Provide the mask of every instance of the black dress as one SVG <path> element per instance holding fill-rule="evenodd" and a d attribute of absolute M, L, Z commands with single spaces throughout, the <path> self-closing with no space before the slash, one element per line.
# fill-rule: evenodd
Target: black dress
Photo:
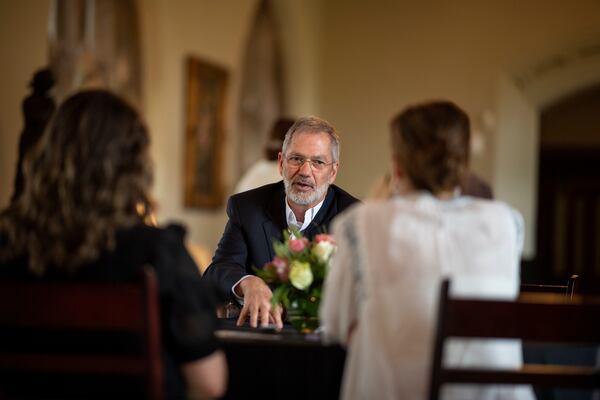
<path fill-rule="evenodd" d="M 26 258 L 0 264 L 0 279 L 5 280 L 84 281 L 105 282 L 126 282 L 136 278 L 141 267 L 150 264 L 155 269 L 158 281 L 160 300 L 166 398 L 185 398 L 185 388 L 179 365 L 184 363 L 200 359 L 213 353 L 218 347 L 213 333 L 217 322 L 215 312 L 216 303 L 215 292 L 201 279 L 198 269 L 184 246 L 185 230 L 181 227 L 176 225 L 160 228 L 141 225 L 117 232 L 115 250 L 101 255 L 97 261 L 78 268 L 76 273 L 70 274 L 58 268 L 49 267 L 42 278 L 36 278 L 28 272 Z M 78 337 L 70 337 L 63 335 L 59 338 L 53 338 L 41 332 L 17 333 L 1 330 L 0 335 L 0 352 L 20 345 L 27 346 L 49 344 L 60 347 L 60 341 L 68 341 L 72 348 L 73 341 L 84 340 Z M 108 338 L 96 338 L 97 351 L 101 351 L 102 346 L 138 346 L 141 344 L 128 342 L 126 337 Z M 0 385 L 15 386 L 16 382 L 5 382 L 0 376 Z M 94 338 L 85 338 L 86 343 L 84 347 L 94 343 Z M 0 238 L 0 247 L 9 245 Z"/>

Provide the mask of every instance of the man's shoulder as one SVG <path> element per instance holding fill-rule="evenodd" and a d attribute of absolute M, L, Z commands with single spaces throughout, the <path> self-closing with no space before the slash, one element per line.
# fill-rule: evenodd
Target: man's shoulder
<path fill-rule="evenodd" d="M 337 204 L 337 206 L 340 211 L 356 203 L 361 201 L 338 186 L 333 184 L 329 187 L 333 190 L 334 195 L 334 199 Z"/>
<path fill-rule="evenodd" d="M 285 197 L 283 181 L 269 184 L 253 189 L 232 195 L 229 199 L 228 208 L 232 208 L 243 214 L 253 213 L 264 209 L 270 205 L 279 198 L 284 199 Z"/>
<path fill-rule="evenodd" d="M 237 202 L 246 202 L 251 201 L 256 199 L 260 199 L 269 198 L 278 192 L 283 190 L 283 181 L 279 181 L 279 182 L 267 184 L 256 188 L 235 194 L 230 197 L 230 201 Z"/>

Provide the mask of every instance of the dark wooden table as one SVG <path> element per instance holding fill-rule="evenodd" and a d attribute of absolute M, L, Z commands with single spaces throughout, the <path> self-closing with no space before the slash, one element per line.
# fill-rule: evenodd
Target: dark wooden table
<path fill-rule="evenodd" d="M 221 329 L 215 332 L 226 354 L 229 370 L 229 381 L 226 399 L 338 399 L 345 358 L 345 352 L 340 346 L 323 344 L 318 335 L 300 335 L 290 326 L 285 326 L 283 331 L 278 333 L 253 329 L 248 327 L 238 328 L 232 320 L 221 320 Z"/>

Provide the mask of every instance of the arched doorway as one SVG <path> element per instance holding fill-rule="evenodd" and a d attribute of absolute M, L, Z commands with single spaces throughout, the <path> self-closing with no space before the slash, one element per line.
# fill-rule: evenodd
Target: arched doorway
<path fill-rule="evenodd" d="M 496 104 L 497 125 L 494 137 L 493 156 L 493 177 L 492 182 L 496 198 L 507 202 L 522 213 L 525 223 L 525 242 L 521 273 L 522 281 L 535 282 L 552 276 L 552 268 L 544 265 L 538 254 L 538 206 L 544 199 L 538 199 L 539 162 L 541 142 L 540 135 L 542 113 L 568 96 L 584 92 L 599 85 L 600 81 L 600 47 L 596 44 L 577 47 L 571 50 L 552 55 L 542 62 L 534 65 L 520 73 L 499 74 Z M 551 64 L 548 60 L 556 61 Z"/>

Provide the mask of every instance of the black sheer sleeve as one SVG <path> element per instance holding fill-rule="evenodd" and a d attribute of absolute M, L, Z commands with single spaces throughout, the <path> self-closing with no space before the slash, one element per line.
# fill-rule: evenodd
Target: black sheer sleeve
<path fill-rule="evenodd" d="M 158 276 L 161 307 L 161 323 L 163 327 L 163 340 L 169 352 L 176 362 L 180 363 L 192 361 L 209 355 L 217 349 L 217 343 L 214 333 L 217 323 L 215 310 L 217 301 L 216 292 L 208 282 L 202 280 L 198 268 L 185 248 L 184 241 L 185 230 L 179 226 L 171 225 L 163 231 L 161 240 L 156 249 L 155 266 Z"/>

